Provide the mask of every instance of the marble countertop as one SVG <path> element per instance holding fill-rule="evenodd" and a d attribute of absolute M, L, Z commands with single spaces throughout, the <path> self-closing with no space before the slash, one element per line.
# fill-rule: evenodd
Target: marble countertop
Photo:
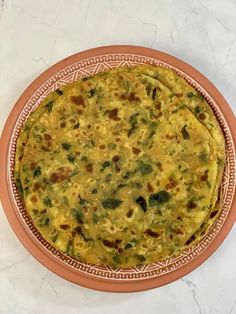
<path fill-rule="evenodd" d="M 43 1 L 21 0 L 0 0 L 0 133 L 7 117 L 17 99 L 30 82 L 46 69 L 61 59 L 79 51 L 98 46 L 116 44 L 128 44 L 152 47 L 174 55 L 191 64 L 208 77 L 220 89 L 236 114 L 236 0 L 148 0 L 144 1 L 134 0 L 130 1 L 122 0 L 53 0 Z M 111 294 L 98 292 L 80 287 L 70 283 L 53 274 L 36 261 L 21 244 L 10 227 L 0 205 L 0 314 L 49 314 L 54 313 L 81 314 L 130 313 L 199 314 L 236 314 L 236 225 L 222 245 L 204 264 L 182 279 L 163 287 L 144 292 L 128 294 Z"/>

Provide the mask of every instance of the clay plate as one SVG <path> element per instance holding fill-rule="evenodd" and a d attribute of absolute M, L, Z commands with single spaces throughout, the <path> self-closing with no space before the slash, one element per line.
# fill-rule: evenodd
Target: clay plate
<path fill-rule="evenodd" d="M 78 53 L 61 61 L 47 70 L 34 81 L 25 91 L 16 103 L 9 116 L 2 134 L 0 145 L 1 149 L 0 164 L 0 184 L 1 188 L 0 193 L 1 200 L 7 217 L 17 236 L 33 256 L 49 269 L 62 277 L 79 285 L 99 290 L 113 292 L 124 292 L 139 291 L 158 287 L 173 281 L 185 275 L 197 267 L 209 257 L 223 241 L 233 225 L 236 218 L 235 175 L 235 153 L 236 123 L 235 118 L 228 104 L 220 93 L 204 76 L 191 66 L 180 60 L 165 53 L 147 48 L 131 46 L 107 46 L 93 49 Z M 223 131 L 226 143 L 227 161 L 222 182 L 223 198 L 223 207 L 220 216 L 205 237 L 195 245 L 174 258 L 134 268 L 122 269 L 114 269 L 108 266 L 92 265 L 80 262 L 60 252 L 43 239 L 33 224 L 24 208 L 13 180 L 14 158 L 17 138 L 24 122 L 29 115 L 50 92 L 66 84 L 90 75 L 116 67 L 131 66 L 145 63 L 173 69 L 201 93 L 209 103 Z"/>

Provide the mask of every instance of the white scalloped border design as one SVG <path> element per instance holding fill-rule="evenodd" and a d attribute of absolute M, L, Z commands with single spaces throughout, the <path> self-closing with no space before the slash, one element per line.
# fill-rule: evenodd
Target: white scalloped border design
<path fill-rule="evenodd" d="M 91 276 L 109 279 L 136 280 L 152 278 L 168 273 L 172 272 L 186 264 L 201 254 L 210 244 L 220 231 L 229 212 L 235 191 L 235 153 L 233 141 L 229 128 L 225 120 L 223 115 L 217 105 L 204 88 L 193 79 L 179 69 L 156 59 L 139 55 L 114 53 L 85 59 L 72 64 L 50 77 L 42 86 L 35 91 L 25 105 L 16 123 L 10 143 L 9 152 L 8 169 L 11 195 L 15 202 L 24 223 L 30 231 L 33 237 L 35 237 L 43 247 L 51 253 L 55 258 L 60 260 L 74 268 Z M 177 257 L 154 263 L 138 267 L 123 269 L 114 269 L 108 266 L 100 265 L 92 265 L 81 262 L 59 251 L 48 243 L 41 235 L 33 224 L 22 203 L 13 179 L 15 153 L 16 145 L 20 130 L 23 124 L 30 114 L 41 102 L 49 93 L 64 85 L 87 76 L 93 75 L 99 72 L 122 66 L 133 66 L 140 64 L 149 64 L 173 69 L 205 97 L 212 109 L 223 131 L 226 141 L 227 161 L 222 183 L 223 197 L 223 205 L 221 213 L 219 217 L 211 229 L 202 240 L 192 247 L 180 253 Z"/>

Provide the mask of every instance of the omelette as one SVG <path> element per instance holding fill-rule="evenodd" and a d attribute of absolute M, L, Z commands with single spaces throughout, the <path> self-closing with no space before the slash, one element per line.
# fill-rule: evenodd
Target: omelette
<path fill-rule="evenodd" d="M 17 142 L 15 164 L 15 183 L 18 188 L 27 211 L 37 229 L 50 244 L 59 250 L 85 263 L 109 265 L 113 267 L 133 267 L 173 257 L 203 238 L 218 216 L 221 208 L 221 193 L 220 188 L 225 162 L 225 144 L 223 135 L 218 123 L 210 107 L 203 96 L 174 71 L 166 68 L 147 65 L 133 67 L 123 67 L 100 73 L 61 87 L 49 95 L 28 118 L 22 129 Z"/>

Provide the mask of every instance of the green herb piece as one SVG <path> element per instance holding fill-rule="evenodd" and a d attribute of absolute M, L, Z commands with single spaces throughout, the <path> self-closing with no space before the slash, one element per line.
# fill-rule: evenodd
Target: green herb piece
<path fill-rule="evenodd" d="M 23 188 L 21 182 L 21 181 L 18 177 L 15 182 L 16 185 L 20 193 L 23 194 Z"/>
<path fill-rule="evenodd" d="M 59 88 L 55 90 L 56 93 L 61 96 L 62 94 L 63 96 L 63 93 Z"/>
<path fill-rule="evenodd" d="M 78 168 L 74 168 L 73 172 L 71 173 L 71 177 L 75 176 L 75 175 L 79 174 L 79 169 Z"/>
<path fill-rule="evenodd" d="M 79 204 L 81 205 L 85 205 L 87 201 L 80 196 L 79 197 L 80 199 Z"/>
<path fill-rule="evenodd" d="M 199 93 L 195 96 L 198 98 L 202 101 L 204 98 L 204 96 Z"/>
<path fill-rule="evenodd" d="M 116 144 L 114 143 L 109 143 L 108 145 L 108 149 L 111 149 L 112 150 L 116 148 Z"/>
<path fill-rule="evenodd" d="M 83 81 L 87 81 L 90 77 L 91 76 L 87 76 L 80 79 Z"/>
<path fill-rule="evenodd" d="M 135 172 L 127 171 L 125 175 L 124 174 L 123 179 L 129 179 L 134 173 Z"/>
<path fill-rule="evenodd" d="M 70 149 L 72 145 L 66 142 L 63 142 L 61 145 L 61 147 L 65 150 L 69 150 Z"/>
<path fill-rule="evenodd" d="M 149 96 L 151 91 L 152 87 L 150 83 L 151 82 L 147 82 L 146 84 L 146 88 L 145 86 L 146 90 L 147 96 Z"/>
<path fill-rule="evenodd" d="M 79 122 L 75 124 L 73 128 L 74 129 L 78 129 L 80 127 L 80 123 Z"/>
<path fill-rule="evenodd" d="M 80 160 L 82 161 L 86 161 L 87 162 L 88 161 L 88 157 L 84 155 L 82 156 L 81 156 Z"/>
<path fill-rule="evenodd" d="M 125 247 L 125 249 L 128 249 L 133 247 L 133 245 L 131 243 L 127 243 Z"/>
<path fill-rule="evenodd" d="M 101 172 L 105 170 L 105 168 L 109 167 L 111 164 L 111 162 L 110 161 L 106 161 L 102 164 L 102 168 L 100 170 Z"/>
<path fill-rule="evenodd" d="M 91 89 L 89 92 L 88 90 L 87 96 L 88 94 L 88 98 L 94 97 L 97 93 L 97 91 L 94 87 L 94 89 Z"/>
<path fill-rule="evenodd" d="M 135 188 L 139 189 L 143 187 L 142 183 L 141 183 L 137 181 L 131 181 L 129 184 L 129 185 L 131 188 Z"/>
<path fill-rule="evenodd" d="M 92 190 L 91 191 L 92 194 L 96 194 L 98 192 L 96 188 L 95 188 Z"/>
<path fill-rule="evenodd" d="M 114 255 L 112 258 L 115 263 L 117 264 L 121 264 L 121 261 L 119 255 Z"/>
<path fill-rule="evenodd" d="M 56 234 L 52 236 L 51 237 L 52 242 L 55 242 L 57 239 L 58 238 L 58 234 Z"/>
<path fill-rule="evenodd" d="M 105 182 L 110 182 L 112 177 L 112 174 L 110 173 L 108 174 L 107 174 L 105 178 Z"/>
<path fill-rule="evenodd" d="M 190 92 L 186 95 L 190 98 L 191 98 L 195 96 L 197 96 L 192 92 Z"/>
<path fill-rule="evenodd" d="M 28 169 L 28 165 L 24 164 L 23 163 L 22 170 L 24 172 L 26 172 Z"/>
<path fill-rule="evenodd" d="M 141 196 L 140 196 L 134 201 L 138 204 L 139 204 L 143 211 L 146 212 L 147 210 L 147 204 L 145 199 Z"/>
<path fill-rule="evenodd" d="M 37 215 L 39 212 L 39 210 L 37 209 L 33 209 L 32 211 L 34 215 Z"/>
<path fill-rule="evenodd" d="M 156 87 L 153 89 L 152 96 L 153 101 L 156 97 L 157 89 Z"/>
<path fill-rule="evenodd" d="M 125 249 L 128 249 L 133 247 L 139 244 L 139 241 L 135 239 L 132 239 L 131 241 L 126 244 Z"/>
<path fill-rule="evenodd" d="M 118 183 L 117 190 L 118 190 L 128 185 L 125 183 L 120 183 L 119 185 Z"/>
<path fill-rule="evenodd" d="M 133 246 L 135 246 L 139 244 L 140 242 L 140 241 L 136 239 L 133 239 L 129 242 L 133 244 Z"/>
<path fill-rule="evenodd" d="M 143 255 L 137 254 L 136 256 L 139 262 L 142 263 L 146 261 L 146 259 Z"/>
<path fill-rule="evenodd" d="M 202 151 L 199 156 L 200 160 L 204 162 L 207 162 L 209 158 L 208 152 L 207 154 L 205 151 Z"/>
<path fill-rule="evenodd" d="M 37 166 L 39 167 L 36 167 L 34 170 L 33 177 L 39 177 L 41 174 L 41 167 Z"/>
<path fill-rule="evenodd" d="M 187 126 L 188 125 L 184 125 L 184 126 L 181 130 L 182 135 L 185 140 L 191 139 L 190 138 L 190 136 L 186 128 Z"/>
<path fill-rule="evenodd" d="M 150 194 L 148 204 L 149 202 L 149 206 L 154 206 L 159 204 L 163 204 L 169 201 L 170 199 L 170 195 L 167 191 L 163 190 L 159 192 L 154 194 Z"/>
<path fill-rule="evenodd" d="M 152 166 L 143 162 L 144 161 L 140 161 L 139 166 L 139 171 L 143 174 L 141 175 L 145 175 L 151 173 L 153 170 Z"/>
<path fill-rule="evenodd" d="M 51 112 L 53 105 L 53 103 L 55 102 L 52 101 L 48 102 L 45 106 L 48 110 L 48 112 Z"/>
<path fill-rule="evenodd" d="M 75 159 L 75 156 L 71 153 L 70 153 L 67 158 L 68 158 L 68 161 L 72 163 L 74 163 Z"/>
<path fill-rule="evenodd" d="M 99 221 L 99 217 L 95 212 L 93 215 L 93 220 L 94 224 L 97 224 Z"/>
<path fill-rule="evenodd" d="M 72 253 L 73 255 L 73 242 L 74 241 L 70 240 L 69 239 L 66 251 L 66 253 L 71 255 Z"/>
<path fill-rule="evenodd" d="M 194 110 L 196 114 L 200 113 L 201 110 L 199 106 L 196 106 Z"/>
<path fill-rule="evenodd" d="M 78 223 L 83 223 L 84 219 L 84 216 L 82 210 L 78 208 L 72 208 L 71 211 L 72 216 L 76 219 Z"/>
<path fill-rule="evenodd" d="M 48 226 L 50 221 L 50 218 L 49 218 L 45 216 L 44 216 L 40 218 L 37 223 L 38 226 Z"/>
<path fill-rule="evenodd" d="M 27 176 L 24 180 L 24 183 L 27 184 L 31 181 L 30 180 Z"/>
<path fill-rule="evenodd" d="M 48 196 L 44 198 L 43 201 L 44 205 L 50 207 L 52 207 L 52 201 L 51 200 Z"/>
<path fill-rule="evenodd" d="M 136 113 L 132 115 L 131 115 L 129 119 L 129 123 L 131 124 L 131 127 L 128 131 L 128 137 L 130 137 L 130 135 L 134 132 L 137 127 L 137 117 L 139 114 L 140 113 Z"/>
<path fill-rule="evenodd" d="M 122 202 L 120 199 L 112 198 L 109 198 L 105 199 L 103 202 L 102 200 L 102 204 L 103 208 L 108 209 L 114 209 L 120 206 Z"/>

